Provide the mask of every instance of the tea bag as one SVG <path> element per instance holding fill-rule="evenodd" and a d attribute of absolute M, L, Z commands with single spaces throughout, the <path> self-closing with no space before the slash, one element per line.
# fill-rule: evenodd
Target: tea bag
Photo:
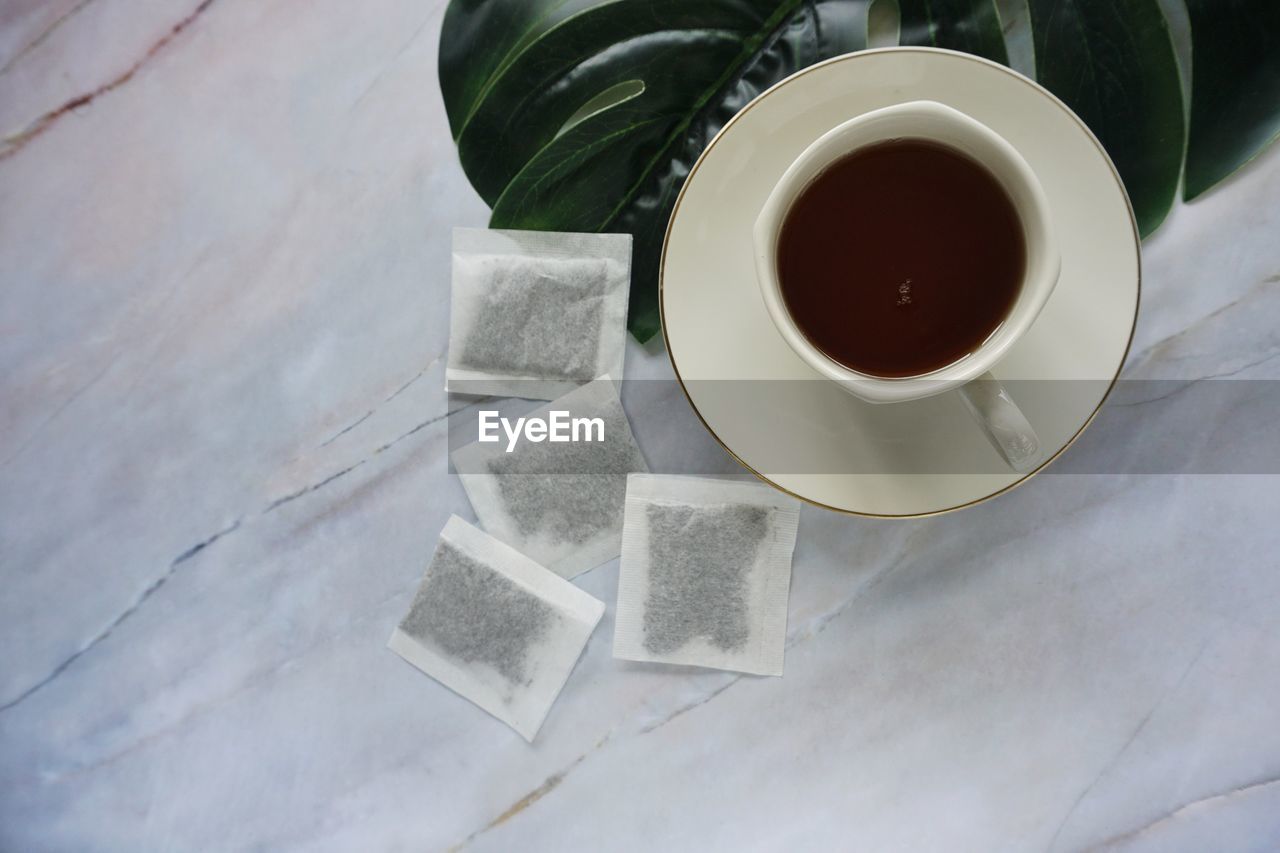
<path fill-rule="evenodd" d="M 469 444 L 453 452 L 451 459 L 482 527 L 494 537 L 514 547 L 562 577 L 571 578 L 619 555 L 628 473 L 648 471 L 613 383 L 607 376 L 579 388 L 525 416 L 549 420 L 552 412 L 563 412 L 565 419 L 599 420 L 577 431 L 578 440 L 530 442 L 521 438 L 508 453 L 509 439 L 503 431 L 498 442 Z"/>
<path fill-rule="evenodd" d="M 614 658 L 701 666 L 765 675 L 783 674 L 788 597 L 799 510 L 798 501 L 758 483 L 679 476 L 636 474 L 628 479 L 614 645 Z"/>
<path fill-rule="evenodd" d="M 605 607 L 601 602 L 454 515 L 444 527 L 435 554 L 407 615 L 391 636 L 387 646 L 411 664 L 507 724 L 531 742 L 581 654 Z"/>
<path fill-rule="evenodd" d="M 453 233 L 451 321 L 445 389 L 456 393 L 552 400 L 586 381 L 608 374 L 622 376 L 630 273 L 631 235 L 520 231 L 455 228 Z"/>

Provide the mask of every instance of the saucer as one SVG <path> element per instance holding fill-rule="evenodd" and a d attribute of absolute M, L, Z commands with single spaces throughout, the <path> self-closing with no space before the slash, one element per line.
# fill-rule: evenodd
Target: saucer
<path fill-rule="evenodd" d="M 1098 141 L 1071 111 L 1047 90 L 1004 66 L 967 54 L 930 48 L 901 47 L 858 52 L 810 66 L 765 91 L 728 122 L 693 165 L 668 224 L 660 271 L 660 303 L 664 337 L 677 377 L 704 426 L 736 459 L 764 481 L 805 501 L 846 513 L 886 517 L 913 517 L 953 511 L 1001 494 L 1042 471 L 1084 431 L 1108 395 L 1126 358 L 1136 321 L 1140 284 L 1140 239 L 1119 175 Z M 752 225 L 777 180 L 800 152 L 827 130 L 867 111 L 912 100 L 932 100 L 956 108 L 990 127 L 1015 146 L 1035 171 L 1048 198 L 1063 265 L 1057 287 L 1039 317 L 992 371 L 1007 387 L 1041 438 L 1041 463 L 1025 475 L 1006 468 L 954 392 L 916 401 L 879 405 L 863 402 L 821 378 L 788 347 L 768 316 L 757 283 L 752 254 Z"/>

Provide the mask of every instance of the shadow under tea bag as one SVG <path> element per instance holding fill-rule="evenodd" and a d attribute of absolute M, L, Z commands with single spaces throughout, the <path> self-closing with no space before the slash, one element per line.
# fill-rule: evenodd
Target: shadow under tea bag
<path fill-rule="evenodd" d="M 755 482 L 635 473 L 628 480 L 613 654 L 615 658 L 700 666 L 764 675 L 783 675 L 791 564 L 800 504 L 791 497 Z"/>
<path fill-rule="evenodd" d="M 435 553 L 409 611 L 388 641 L 388 647 L 408 662 L 532 740 L 575 665 L 604 610 L 603 603 L 454 515 L 444 527 Z"/>
<path fill-rule="evenodd" d="M 607 376 L 579 388 L 525 416 L 550 422 L 553 412 L 562 413 L 563 433 L 573 438 L 573 419 L 580 419 L 577 440 L 532 442 L 522 437 L 508 453 L 509 437 L 500 430 L 498 442 L 474 442 L 453 452 L 451 459 L 482 527 L 494 537 L 510 545 L 562 577 L 571 578 L 619 555 L 628 473 L 648 471 L 613 383 Z"/>
<path fill-rule="evenodd" d="M 454 393 L 519 397 L 551 400 L 583 383 L 606 374 L 622 376 L 630 279 L 631 235 L 454 228 L 453 234 L 450 336 L 445 389 Z"/>

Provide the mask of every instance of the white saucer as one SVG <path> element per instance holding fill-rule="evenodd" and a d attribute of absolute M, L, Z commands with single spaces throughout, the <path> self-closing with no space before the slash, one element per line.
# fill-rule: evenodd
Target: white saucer
<path fill-rule="evenodd" d="M 666 234 L 660 276 L 660 303 L 666 344 L 677 375 L 696 412 L 715 438 L 748 469 L 777 488 L 810 502 L 843 512 L 876 516 L 918 516 L 960 509 L 1004 492 L 1034 475 L 1067 448 L 1090 422 L 1111 389 L 1127 354 L 1136 319 L 1140 284 L 1140 243 L 1128 198 L 1113 165 L 1094 136 L 1066 106 L 1037 84 L 1002 66 L 970 55 L 927 48 L 886 48 L 839 57 L 802 70 L 763 93 L 729 122 L 696 162 L 678 198 Z M 953 392 L 921 401 L 878 406 L 865 403 L 822 380 L 788 348 L 767 315 L 753 269 L 751 226 L 777 178 L 808 144 L 833 126 L 869 110 L 917 99 L 938 100 L 978 119 L 1012 142 L 1036 172 L 1047 195 L 1063 260 L 1060 282 L 1037 322 L 992 372 L 1005 382 L 1042 439 L 1044 463 L 1026 475 L 1006 470 Z M 813 380 L 766 383 L 740 380 Z"/>

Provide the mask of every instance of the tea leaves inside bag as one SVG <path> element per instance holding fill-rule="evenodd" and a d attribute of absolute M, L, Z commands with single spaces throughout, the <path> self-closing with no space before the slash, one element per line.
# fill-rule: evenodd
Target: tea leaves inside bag
<path fill-rule="evenodd" d="M 626 317 L 630 279 L 631 237 L 627 234 L 553 232 L 464 228 L 453 229 L 449 350 L 445 372 L 446 389 L 453 393 L 552 400 L 602 375 L 621 376 L 625 359 Z"/>
<path fill-rule="evenodd" d="M 529 740 L 534 737 L 574 667 L 604 610 L 603 604 L 534 561 L 454 515 L 444 526 L 435 552 L 410 607 L 388 641 L 388 647 L 410 664 L 507 724 Z"/>
<path fill-rule="evenodd" d="M 581 544 L 619 522 L 629 473 L 646 469 L 638 448 L 630 439 L 630 428 L 621 405 L 594 409 L 590 413 L 603 419 L 605 441 L 528 444 L 512 454 L 496 455 L 487 462 L 488 471 L 497 477 L 496 485 L 504 507 L 521 533 L 526 536 L 545 534 L 559 540 Z"/>
<path fill-rule="evenodd" d="M 520 376 L 589 380 L 596 377 L 603 312 L 603 294 L 610 283 L 608 261 L 604 259 L 542 258 L 513 255 L 479 255 L 456 261 L 472 267 L 471 275 L 487 283 L 476 305 L 474 320 L 461 346 L 456 366 L 472 370 Z"/>
<path fill-rule="evenodd" d="M 726 506 L 699 510 L 686 506 L 653 504 L 647 507 L 650 547 L 650 582 L 644 614 L 644 647 L 656 654 L 665 654 L 684 647 L 692 638 L 704 638 L 723 651 L 736 651 L 744 648 L 751 634 L 749 619 L 749 570 L 768 531 L 768 510 L 757 506 Z"/>
<path fill-rule="evenodd" d="M 648 470 L 612 381 L 606 378 L 582 386 L 528 415 L 532 418 L 546 418 L 551 411 L 568 412 L 570 417 L 598 419 L 602 426 L 598 440 L 543 442 L 520 441 L 509 453 L 503 444 L 473 442 L 453 452 L 450 457 L 481 523 L 488 533 L 516 548 L 563 577 L 571 578 L 616 556 L 619 552 L 628 474 Z"/>
<path fill-rule="evenodd" d="M 478 562 L 447 542 L 442 541 L 431 564 L 429 579 L 420 589 L 400 628 L 411 637 L 434 645 L 447 654 L 467 663 L 483 663 L 493 668 L 513 685 L 528 683 L 527 665 L 530 652 L 559 616 L 550 606 L 510 580 Z"/>
<path fill-rule="evenodd" d="M 621 659 L 690 665 L 767 675 L 783 674 L 788 597 L 799 510 L 798 500 L 751 481 L 634 473 L 628 479 L 615 627 L 614 656 Z"/>

